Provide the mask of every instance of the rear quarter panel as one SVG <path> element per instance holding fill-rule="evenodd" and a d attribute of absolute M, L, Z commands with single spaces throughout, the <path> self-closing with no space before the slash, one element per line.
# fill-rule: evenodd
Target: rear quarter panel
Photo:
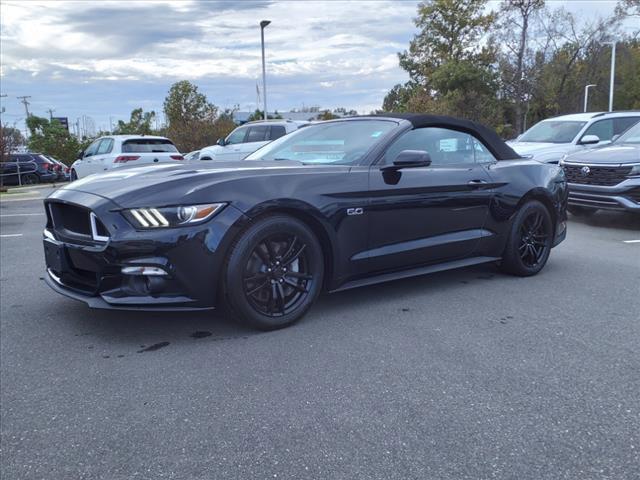
<path fill-rule="evenodd" d="M 523 204 L 531 199 L 539 200 L 548 207 L 555 225 L 566 220 L 566 206 L 568 191 L 565 177 L 561 168 L 557 165 L 538 162 L 534 160 L 500 160 L 488 167 L 488 172 L 494 184 L 494 194 L 485 227 L 495 235 L 482 240 L 480 246 L 480 254 L 490 256 L 501 256 L 511 229 L 514 215 Z"/>

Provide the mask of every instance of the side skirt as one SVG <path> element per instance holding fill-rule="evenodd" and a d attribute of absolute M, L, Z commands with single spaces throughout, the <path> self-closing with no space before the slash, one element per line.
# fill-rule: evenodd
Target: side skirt
<path fill-rule="evenodd" d="M 381 283 L 389 281 L 418 276 L 443 271 L 466 267 L 485 263 L 489 263 L 501 260 L 501 257 L 495 257 L 479 256 L 423 267 L 382 274 L 371 277 L 356 280 L 348 282 L 337 288 L 330 291 L 330 293 Z"/>

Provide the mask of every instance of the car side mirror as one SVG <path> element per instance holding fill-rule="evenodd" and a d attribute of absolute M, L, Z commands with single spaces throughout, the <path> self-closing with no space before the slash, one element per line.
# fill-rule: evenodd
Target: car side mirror
<path fill-rule="evenodd" d="M 432 162 L 428 152 L 420 150 L 402 150 L 396 157 L 392 165 L 388 165 L 382 168 L 382 170 L 397 170 L 411 168 L 416 168 L 429 166 Z"/>
<path fill-rule="evenodd" d="M 217 145 L 221 146 L 225 146 L 226 144 L 226 142 L 224 138 L 219 138 L 216 143 L 217 143 Z"/>
<path fill-rule="evenodd" d="M 580 141 L 581 146 L 582 145 L 589 145 L 596 144 L 600 142 L 600 138 L 596 135 L 584 135 Z"/>
<path fill-rule="evenodd" d="M 79 159 L 82 159 L 84 155 L 84 150 L 80 150 L 77 155 L 78 160 Z"/>

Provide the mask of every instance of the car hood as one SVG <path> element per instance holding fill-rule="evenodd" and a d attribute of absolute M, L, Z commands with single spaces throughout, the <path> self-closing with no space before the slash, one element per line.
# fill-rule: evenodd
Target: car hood
<path fill-rule="evenodd" d="M 569 162 L 590 163 L 616 164 L 640 162 L 640 145 L 621 144 L 619 145 L 613 145 L 584 152 L 580 152 L 567 156 L 565 161 Z"/>
<path fill-rule="evenodd" d="M 75 191 L 93 194 L 107 199 L 124 208 L 148 206 L 165 206 L 183 204 L 194 204 L 223 201 L 228 202 L 233 201 L 234 192 L 259 189 L 264 187 L 268 191 L 268 180 L 273 175 L 282 175 L 295 176 L 317 174 L 343 173 L 349 171 L 349 167 L 342 165 L 303 165 L 295 161 L 234 161 L 209 164 L 160 164 L 144 167 L 125 167 L 94 175 L 73 182 L 58 190 L 62 194 L 66 191 Z"/>
<path fill-rule="evenodd" d="M 570 143 L 566 143 L 562 144 L 558 143 L 521 142 L 508 142 L 509 146 L 515 150 L 518 154 L 539 160 L 558 160 L 566 153 L 575 149 L 574 145 Z"/>

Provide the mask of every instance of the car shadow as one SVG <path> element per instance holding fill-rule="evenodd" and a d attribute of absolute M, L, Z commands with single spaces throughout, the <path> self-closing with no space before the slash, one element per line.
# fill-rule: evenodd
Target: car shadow
<path fill-rule="evenodd" d="M 569 219 L 570 221 L 594 227 L 607 228 L 613 228 L 636 231 L 640 230 L 640 215 L 634 213 L 613 211 L 601 210 L 592 215 L 585 217 L 573 215 L 569 212 Z"/>

